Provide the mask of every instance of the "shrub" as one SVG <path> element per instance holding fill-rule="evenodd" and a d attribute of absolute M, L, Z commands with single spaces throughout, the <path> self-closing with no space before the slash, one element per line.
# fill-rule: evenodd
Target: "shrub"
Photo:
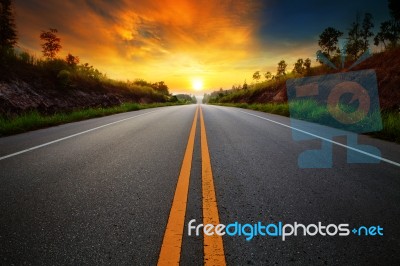
<path fill-rule="evenodd" d="M 61 70 L 58 74 L 57 77 L 62 86 L 67 87 L 69 86 L 71 82 L 70 78 L 71 74 L 69 71 L 64 69 L 65 70 Z"/>

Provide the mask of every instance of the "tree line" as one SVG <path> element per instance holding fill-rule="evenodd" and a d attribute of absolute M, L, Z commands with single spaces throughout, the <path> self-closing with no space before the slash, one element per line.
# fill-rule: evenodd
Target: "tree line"
<path fill-rule="evenodd" d="M 322 54 L 328 59 L 335 64 L 340 62 L 342 54 L 346 55 L 346 59 L 354 62 L 369 49 L 372 36 L 375 46 L 383 45 L 384 50 L 396 48 L 400 45 L 400 0 L 389 0 L 388 5 L 390 13 L 390 19 L 383 22 L 380 25 L 379 31 L 375 34 L 373 33 L 374 23 L 372 13 L 365 13 L 363 17 L 359 14 L 356 15 L 356 19 L 350 26 L 346 37 L 343 37 L 344 33 L 333 27 L 327 27 L 319 36 L 318 45 L 322 49 L 316 52 Z M 279 80 L 287 75 L 287 64 L 285 60 L 281 60 L 277 66 L 276 74 L 274 75 L 269 71 L 262 73 L 256 70 L 252 76 L 253 81 L 258 82 L 264 77 L 266 81 L 273 80 Z M 303 76 L 310 73 L 311 65 L 311 60 L 308 58 L 304 59 L 300 58 L 293 64 L 293 69 L 291 73 L 295 76 Z M 236 89 L 239 88 L 247 89 L 248 86 L 245 80 L 243 86 L 232 86 Z M 320 58 L 316 60 L 321 63 Z"/>
<path fill-rule="evenodd" d="M 321 52 L 329 59 L 333 62 L 337 62 L 343 49 L 349 59 L 355 61 L 364 53 L 368 50 L 370 45 L 369 41 L 373 36 L 374 45 L 376 46 L 383 45 L 384 49 L 392 49 L 399 46 L 400 32 L 400 1 L 389 0 L 388 5 L 390 13 L 390 19 L 383 22 L 380 25 L 379 31 L 375 35 L 373 32 L 374 25 L 373 16 L 371 13 L 365 13 L 363 17 L 359 14 L 357 14 L 356 19 L 351 25 L 348 31 L 347 37 L 342 39 L 342 44 L 340 45 L 339 41 L 345 33 L 333 27 L 329 27 L 324 30 L 319 37 L 318 43 L 321 48 Z"/>

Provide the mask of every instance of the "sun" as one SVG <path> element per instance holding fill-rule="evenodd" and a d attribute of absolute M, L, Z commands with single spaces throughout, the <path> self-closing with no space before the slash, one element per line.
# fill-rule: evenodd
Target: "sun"
<path fill-rule="evenodd" d="M 197 91 L 201 91 L 203 88 L 203 80 L 198 78 L 192 80 L 192 85 L 193 89 Z"/>

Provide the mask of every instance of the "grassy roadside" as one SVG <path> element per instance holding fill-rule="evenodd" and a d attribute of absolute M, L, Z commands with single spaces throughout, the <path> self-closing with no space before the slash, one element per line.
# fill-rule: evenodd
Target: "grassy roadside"
<path fill-rule="evenodd" d="M 168 106 L 179 105 L 183 105 L 183 103 L 155 103 L 149 104 L 127 103 L 123 103 L 122 105 L 106 108 L 89 108 L 66 113 L 58 113 L 51 115 L 43 115 L 36 111 L 30 112 L 11 119 L 0 117 L 0 137 L 24 132 L 47 127 L 54 126 L 71 122 L 79 121 L 97 117 L 101 117 L 114 114 L 151 108 Z"/>
<path fill-rule="evenodd" d="M 383 128 L 382 130 L 378 132 L 368 133 L 368 135 L 381 139 L 390 141 L 400 143 L 400 113 L 392 112 L 384 112 L 381 113 Z M 258 104 L 236 103 L 213 103 L 213 105 L 235 107 L 254 110 L 269 113 L 285 116 L 289 117 L 289 105 L 286 103 L 274 103 Z"/>

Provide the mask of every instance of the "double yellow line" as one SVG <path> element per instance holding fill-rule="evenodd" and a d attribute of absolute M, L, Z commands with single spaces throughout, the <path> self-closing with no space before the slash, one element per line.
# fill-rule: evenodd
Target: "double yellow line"
<path fill-rule="evenodd" d="M 158 265 L 179 265 L 180 260 L 185 218 L 188 195 L 190 175 L 193 155 L 195 136 L 199 110 L 200 110 L 201 142 L 202 168 L 202 186 L 203 224 L 211 224 L 216 225 L 220 223 L 211 165 L 205 126 L 203 115 L 201 107 L 197 107 L 191 129 L 180 173 L 178 179 L 177 185 L 168 221 L 163 240 L 158 262 Z M 226 265 L 222 237 L 215 234 L 211 236 L 204 235 L 204 265 Z"/>

